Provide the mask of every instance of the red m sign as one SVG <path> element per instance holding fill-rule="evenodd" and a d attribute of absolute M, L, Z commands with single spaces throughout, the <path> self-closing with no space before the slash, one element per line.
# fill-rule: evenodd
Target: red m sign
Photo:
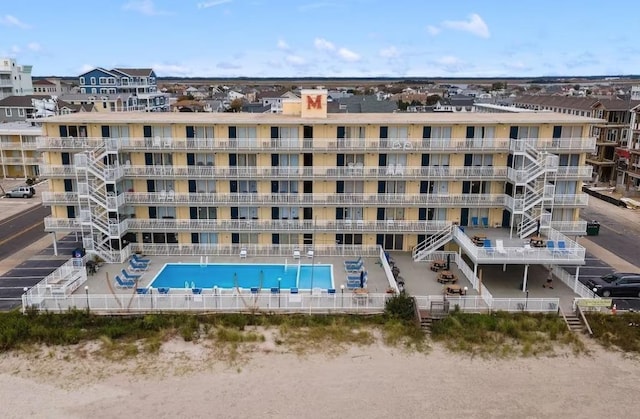
<path fill-rule="evenodd" d="M 316 95 L 315 98 L 311 96 L 307 96 L 307 109 L 322 109 L 322 103 L 321 99 L 322 99 L 321 95 Z"/>

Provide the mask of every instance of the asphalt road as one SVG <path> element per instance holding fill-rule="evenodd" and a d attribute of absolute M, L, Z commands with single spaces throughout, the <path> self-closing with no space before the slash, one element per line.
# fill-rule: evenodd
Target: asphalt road
<path fill-rule="evenodd" d="M 588 221 L 595 220 L 600 223 L 600 230 L 598 236 L 590 236 L 587 238 L 594 243 L 610 251 L 628 262 L 636 265 L 640 265 L 640 253 L 638 249 L 638 244 L 640 240 L 640 211 L 622 208 L 596 198 L 590 197 L 588 207 L 583 209 L 581 213 L 582 218 Z"/>
<path fill-rule="evenodd" d="M 0 221 L 0 260 L 5 258 L 45 236 L 44 225 L 43 218 L 51 214 L 50 208 L 46 208 L 41 205 L 27 209 L 27 210 Z"/>

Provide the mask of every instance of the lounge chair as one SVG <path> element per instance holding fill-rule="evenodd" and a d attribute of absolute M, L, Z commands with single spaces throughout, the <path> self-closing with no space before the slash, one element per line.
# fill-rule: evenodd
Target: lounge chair
<path fill-rule="evenodd" d="M 507 253 L 507 252 L 504 247 L 503 242 L 503 240 L 496 240 L 496 248 L 499 254 L 506 255 Z"/>
<path fill-rule="evenodd" d="M 242 248 L 240 251 L 240 258 L 247 258 L 247 250 L 246 248 Z"/>
<path fill-rule="evenodd" d="M 557 249 L 556 249 L 554 241 L 549 240 L 548 242 L 547 240 L 547 247 L 553 256 L 554 255 L 558 254 L 561 252 Z"/>
<path fill-rule="evenodd" d="M 567 249 L 565 241 L 558 241 L 557 246 L 558 244 L 558 252 L 563 255 L 567 255 L 571 252 L 569 251 L 571 250 Z"/>
<path fill-rule="evenodd" d="M 488 217 L 482 217 L 481 220 L 482 225 L 484 228 L 488 228 L 489 226 L 489 221 Z"/>
<path fill-rule="evenodd" d="M 137 263 L 132 260 L 129 263 L 129 267 L 130 267 L 132 271 L 138 272 L 142 272 L 148 270 L 148 266 L 147 264 Z"/>
<path fill-rule="evenodd" d="M 169 293 L 170 289 L 169 287 L 160 287 L 157 289 L 159 294 L 161 294 L 165 295 Z"/>
<path fill-rule="evenodd" d="M 477 217 L 471 217 L 471 223 L 472 227 L 477 228 L 479 226 L 478 222 L 479 218 Z"/>
<path fill-rule="evenodd" d="M 197 295 L 203 294 L 202 293 L 203 289 L 201 288 L 192 288 L 191 291 L 192 289 L 192 294 Z"/>
<path fill-rule="evenodd" d="M 495 252 L 495 250 L 492 246 L 491 241 L 490 239 L 486 239 L 485 238 L 483 247 L 485 251 L 488 256 L 493 256 Z"/>
<path fill-rule="evenodd" d="M 344 263 L 345 266 L 350 265 L 355 265 L 359 264 L 363 262 L 361 255 L 358 259 L 354 260 L 345 260 Z"/>
<path fill-rule="evenodd" d="M 122 276 L 125 280 L 136 280 L 140 278 L 143 274 L 142 273 L 138 274 L 134 273 L 131 273 L 127 271 L 124 268 L 121 270 Z"/>
<path fill-rule="evenodd" d="M 134 262 L 141 264 L 150 264 L 151 262 L 151 260 L 149 259 L 143 258 L 136 254 L 133 254 L 131 258 Z"/>
<path fill-rule="evenodd" d="M 119 275 L 115 275 L 115 284 L 116 288 L 127 289 L 134 288 L 136 284 L 136 282 L 132 280 L 123 280 Z"/>
<path fill-rule="evenodd" d="M 345 265 L 345 271 L 348 273 L 353 273 L 358 272 L 364 268 L 364 264 L 361 262 L 357 264 L 347 265 Z"/>
<path fill-rule="evenodd" d="M 136 293 L 139 294 L 144 295 L 148 294 L 149 290 L 148 288 L 136 288 Z"/>

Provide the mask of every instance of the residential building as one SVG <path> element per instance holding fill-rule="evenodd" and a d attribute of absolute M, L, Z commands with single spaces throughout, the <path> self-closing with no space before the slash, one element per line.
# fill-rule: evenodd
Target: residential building
<path fill-rule="evenodd" d="M 59 99 L 64 101 L 73 105 L 92 105 L 97 112 L 121 112 L 130 110 L 127 106 L 126 101 L 121 95 L 115 94 L 85 94 L 77 93 L 75 94 L 69 93 L 60 96 Z"/>
<path fill-rule="evenodd" d="M 39 176 L 40 153 L 37 150 L 37 138 L 42 135 L 42 128 L 38 124 L 23 122 L 0 123 L 0 176 L 4 178 L 35 178 Z"/>
<path fill-rule="evenodd" d="M 475 112 L 474 103 L 474 97 L 465 96 L 459 95 L 454 95 L 456 96 L 445 97 L 439 100 L 434 107 L 434 112 Z"/>
<path fill-rule="evenodd" d="M 117 95 L 121 97 L 127 111 L 146 111 L 150 112 L 163 111 L 168 111 L 170 107 L 169 100 L 170 95 L 158 91 L 156 75 L 152 69 L 117 68 L 109 70 L 98 67 L 79 75 L 80 93 L 95 95 Z"/>
<path fill-rule="evenodd" d="M 270 113 L 282 113 L 282 107 L 283 101 L 290 99 L 294 99 L 295 100 L 298 96 L 294 93 L 290 91 L 285 91 L 283 92 L 266 92 L 259 95 L 259 100 L 262 106 L 266 107 L 270 107 Z"/>
<path fill-rule="evenodd" d="M 11 122 L 19 122 L 31 119 L 58 114 L 65 114 L 79 112 L 90 112 L 95 111 L 93 104 L 81 104 L 75 105 L 56 98 L 37 95 L 29 95 L 27 96 L 10 96 L 0 100 L 0 123 Z M 38 107 L 46 101 L 52 105 L 46 115 Z"/>
<path fill-rule="evenodd" d="M 640 102 L 628 100 L 606 98 L 539 95 L 541 96 L 523 96 L 515 99 L 514 105 L 522 108 L 538 110 L 549 110 L 560 113 L 598 118 L 603 121 L 592 127 L 592 134 L 596 139 L 596 150 L 587 156 L 587 162 L 594 167 L 594 182 L 615 185 L 618 175 L 622 170 L 617 169 L 618 161 L 616 154 L 617 148 L 626 146 L 631 134 L 631 109 Z"/>
<path fill-rule="evenodd" d="M 13 58 L 0 58 L 0 99 L 14 95 L 29 95 L 33 94 L 32 75 L 31 77 L 32 66 L 28 65 L 19 65 Z"/>
<path fill-rule="evenodd" d="M 420 260 L 443 246 L 452 249 L 474 246 L 457 226 L 505 228 L 515 237 L 526 238 L 543 228 L 549 235 L 570 245 L 571 252 L 562 255 L 563 264 L 584 264 L 584 249 L 567 236 L 585 234 L 586 224 L 579 219 L 579 209 L 587 205 L 587 196 L 581 192 L 582 181 L 590 179 L 592 167 L 585 164 L 586 154 L 595 148 L 595 139 L 590 137 L 591 126 L 600 120 L 548 112 L 463 113 L 327 113 L 327 90 L 302 90 L 300 98 L 283 101 L 283 114 L 257 113 L 81 113 L 50 118 L 43 121 L 43 135 L 38 146 L 43 153 L 42 176 L 50 179 L 50 192 L 43 194 L 43 204 L 51 206 L 51 216 L 45 219 L 46 232 L 78 231 L 86 249 L 113 263 L 125 260 L 127 243 L 140 243 L 149 254 L 173 254 L 215 251 L 232 253 L 244 246 L 264 247 L 266 253 L 285 245 L 306 248 L 317 245 L 380 245 L 387 250 L 413 251 L 414 260 Z M 539 252 L 530 256 L 519 255 L 518 262 L 547 263 L 559 260 L 555 254 Z M 480 263 L 507 263 L 504 258 L 485 255 Z"/>
<path fill-rule="evenodd" d="M 72 85 L 68 82 L 64 81 L 59 78 L 47 78 L 43 79 L 39 79 L 33 80 L 33 95 L 54 96 L 61 96 L 66 94 L 70 94 L 72 90 Z"/>

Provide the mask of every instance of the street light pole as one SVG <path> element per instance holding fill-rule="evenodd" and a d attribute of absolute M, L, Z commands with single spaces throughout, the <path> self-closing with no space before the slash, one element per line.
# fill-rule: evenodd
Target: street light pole
<path fill-rule="evenodd" d="M 345 285 L 343 284 L 340 286 L 341 290 L 341 307 L 344 307 L 344 293 Z"/>

